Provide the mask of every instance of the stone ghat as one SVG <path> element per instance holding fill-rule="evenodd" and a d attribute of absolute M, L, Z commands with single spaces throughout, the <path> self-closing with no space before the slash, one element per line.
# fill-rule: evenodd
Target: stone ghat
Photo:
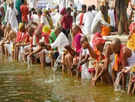
<path fill-rule="evenodd" d="M 122 43 L 126 43 L 128 39 L 128 35 L 111 35 L 109 36 L 105 36 L 103 37 L 107 42 L 111 42 L 113 39 L 118 38 L 120 39 Z"/>

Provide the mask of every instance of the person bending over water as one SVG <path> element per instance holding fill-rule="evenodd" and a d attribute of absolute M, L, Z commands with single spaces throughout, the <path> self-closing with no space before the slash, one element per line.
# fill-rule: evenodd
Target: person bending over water
<path fill-rule="evenodd" d="M 108 67 L 111 62 L 110 61 L 110 56 L 113 55 L 114 55 L 112 70 L 112 80 L 114 85 L 118 72 L 119 73 L 124 67 L 128 66 L 128 58 L 131 56 L 130 49 L 129 49 L 121 43 L 120 39 L 116 38 L 111 42 L 111 44 L 107 46 L 106 51 L 107 55 L 106 53 L 106 68 Z M 124 73 L 122 77 L 123 78 L 122 81 L 122 86 L 124 90 L 125 88 L 126 82 Z"/>
<path fill-rule="evenodd" d="M 93 47 L 95 48 L 92 48 L 90 44 L 87 42 L 87 47 L 89 51 L 91 57 L 95 59 L 94 63 L 94 67 L 95 67 L 93 71 L 93 68 L 88 71 L 92 74 L 93 79 L 92 77 L 92 83 L 94 87 L 96 84 L 96 82 L 101 76 L 103 80 L 104 78 L 104 81 L 107 81 L 107 83 L 111 83 L 109 74 L 108 73 L 108 68 L 104 68 L 106 63 L 105 60 L 105 54 L 104 56 L 103 52 L 105 41 L 99 33 L 95 33 L 97 34 L 93 37 Z"/>
<path fill-rule="evenodd" d="M 103 62 L 103 65 L 101 69 L 102 69 L 98 75 L 97 76 L 97 77 L 95 77 L 93 81 L 93 85 L 95 85 L 95 84 L 97 80 L 97 79 L 98 78 L 105 75 L 106 77 L 110 75 L 108 74 L 109 64 L 111 64 L 111 58 L 110 60 L 111 55 L 115 54 L 113 55 L 115 55 L 113 67 L 112 65 L 112 80 L 114 84 L 116 77 L 117 73 L 121 71 L 121 69 L 128 65 L 127 60 L 128 57 L 130 57 L 130 55 L 131 54 L 127 53 L 126 52 L 128 48 L 122 45 L 120 39 L 117 38 L 113 40 L 109 46 L 108 44 L 105 50 L 105 58 Z M 96 53 L 94 51 L 88 43 L 88 46 L 89 52 L 92 57 L 96 59 L 97 57 Z M 125 79 L 123 82 L 124 84 Z"/>

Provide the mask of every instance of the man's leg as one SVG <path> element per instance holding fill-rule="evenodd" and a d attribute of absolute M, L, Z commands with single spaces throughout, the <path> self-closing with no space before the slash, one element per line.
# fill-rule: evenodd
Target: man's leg
<path fill-rule="evenodd" d="M 92 85 L 95 86 L 97 81 L 99 78 L 102 72 L 102 70 L 101 66 L 98 66 L 94 69 L 96 69 L 96 73 L 95 74 L 94 79 L 92 79 Z"/>
<path fill-rule="evenodd" d="M 1 44 L 0 48 L 1 46 L 2 55 L 5 55 L 4 44 Z"/>
<path fill-rule="evenodd" d="M 15 60 L 18 61 L 19 51 L 19 47 L 16 46 L 15 49 Z"/>
<path fill-rule="evenodd" d="M 135 92 L 135 83 L 133 83 L 133 87 L 132 94 L 133 96 Z"/>
<path fill-rule="evenodd" d="M 117 72 L 113 70 L 112 71 L 112 77 L 113 85 L 115 82 Z"/>
<path fill-rule="evenodd" d="M 45 52 L 43 50 L 40 54 L 40 58 L 41 68 L 44 68 L 45 66 L 45 60 L 46 56 L 45 58 Z"/>
<path fill-rule="evenodd" d="M 122 89 L 125 90 L 126 86 L 126 74 L 122 73 Z"/>

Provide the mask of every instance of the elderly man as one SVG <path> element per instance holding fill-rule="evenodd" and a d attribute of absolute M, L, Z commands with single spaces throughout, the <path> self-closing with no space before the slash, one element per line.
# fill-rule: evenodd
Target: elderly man
<path fill-rule="evenodd" d="M 106 50 L 105 48 L 105 53 L 104 57 L 105 55 L 104 62 L 102 68 L 102 69 L 95 79 L 94 80 L 94 84 L 93 84 L 94 86 L 97 79 L 98 78 L 104 75 L 106 75 L 106 72 L 107 74 L 111 63 L 111 55 L 114 55 L 113 64 L 113 66 L 111 66 L 112 70 L 112 79 L 113 83 L 115 82 L 117 73 L 121 71 L 121 69 L 127 66 L 128 65 L 128 61 L 127 60 L 131 55 L 131 51 L 126 47 L 122 45 L 120 39 L 116 39 L 118 38 L 114 39 L 110 45 L 107 45 Z M 89 52 L 92 57 L 96 57 L 94 56 L 95 54 L 95 53 L 91 47 L 90 46 L 88 42 L 88 46 Z M 124 79 L 123 82 L 124 84 Z"/>

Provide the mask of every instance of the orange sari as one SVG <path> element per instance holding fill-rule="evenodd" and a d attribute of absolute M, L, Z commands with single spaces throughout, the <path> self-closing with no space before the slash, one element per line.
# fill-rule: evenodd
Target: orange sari
<path fill-rule="evenodd" d="M 102 36 L 106 36 L 110 35 L 111 29 L 110 31 L 110 27 L 103 25 L 101 28 L 101 34 Z M 110 24 L 110 18 L 108 16 L 108 21 Z"/>
<path fill-rule="evenodd" d="M 124 46 L 121 45 L 120 54 L 115 54 L 114 63 L 113 68 L 111 68 L 115 71 L 119 71 L 119 67 L 121 63 L 122 57 L 123 56 L 122 49 Z"/>

